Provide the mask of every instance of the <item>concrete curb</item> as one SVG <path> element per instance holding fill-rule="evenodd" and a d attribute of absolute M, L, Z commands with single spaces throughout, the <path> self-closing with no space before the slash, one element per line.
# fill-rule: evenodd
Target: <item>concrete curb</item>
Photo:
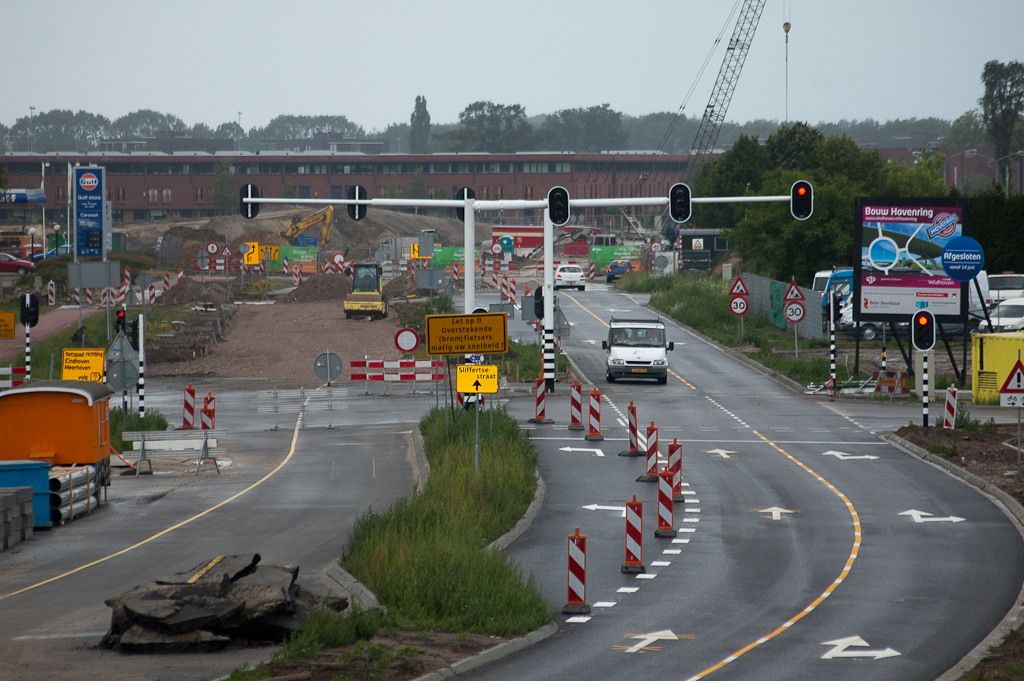
<path fill-rule="evenodd" d="M 332 563 L 327 570 L 327 574 L 346 590 L 353 601 L 365 610 L 381 610 L 386 612 L 386 608 L 380 604 L 375 595 L 353 576 L 345 570 L 337 563 Z"/>
<path fill-rule="evenodd" d="M 449 667 L 440 670 L 417 678 L 413 681 L 440 681 L 453 678 L 458 675 L 467 673 L 489 663 L 499 660 L 547 638 L 557 632 L 558 626 L 553 622 L 543 626 L 536 630 L 529 633 L 523 637 L 510 640 L 473 656 L 454 663 Z"/>
<path fill-rule="evenodd" d="M 539 515 L 543 505 L 546 494 L 546 485 L 538 469 L 535 473 L 537 484 L 534 498 L 523 515 L 513 528 L 486 547 L 489 550 L 504 550 L 523 534 L 535 521 Z"/>
<path fill-rule="evenodd" d="M 1003 491 L 941 457 L 928 452 L 922 448 L 907 441 L 894 434 L 882 434 L 881 439 L 907 454 L 918 457 L 970 485 L 976 488 L 985 495 L 1010 518 L 1019 533 L 1024 538 L 1024 507 Z M 1014 604 L 994 630 L 953 667 L 939 677 L 936 681 L 956 681 L 963 678 L 987 656 L 992 648 L 999 645 L 1013 632 L 1019 629 L 1024 622 L 1024 584 L 1021 589 Z"/>

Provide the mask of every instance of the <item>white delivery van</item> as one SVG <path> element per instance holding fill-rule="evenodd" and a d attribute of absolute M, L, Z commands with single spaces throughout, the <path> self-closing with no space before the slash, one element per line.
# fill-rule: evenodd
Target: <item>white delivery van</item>
<path fill-rule="evenodd" d="M 666 352 L 674 349 L 674 343 L 666 341 L 666 332 L 664 323 L 658 317 L 639 319 L 617 319 L 613 317 L 610 321 L 608 339 L 602 342 L 602 348 L 606 350 L 606 377 L 609 384 L 617 379 L 655 379 L 662 384 L 667 383 L 668 365 Z"/>

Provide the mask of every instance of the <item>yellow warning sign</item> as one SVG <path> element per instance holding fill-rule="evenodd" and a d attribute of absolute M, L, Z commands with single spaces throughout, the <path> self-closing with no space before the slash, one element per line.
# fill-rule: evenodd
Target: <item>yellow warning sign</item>
<path fill-rule="evenodd" d="M 432 355 L 479 354 L 505 354 L 508 350 L 507 321 L 507 313 L 479 313 L 473 314 L 426 315 L 426 334 L 427 354 Z"/>
<path fill-rule="evenodd" d="M 98 382 L 102 382 L 104 375 L 104 361 L 105 353 L 103 349 L 85 348 L 87 349 L 64 349 L 63 353 L 61 379 Z"/>
<path fill-rule="evenodd" d="M 9 340 L 15 339 L 15 312 L 0 312 L 0 339 Z"/>
<path fill-rule="evenodd" d="M 243 249 L 243 264 L 247 266 L 252 266 L 259 265 L 260 255 L 260 245 L 256 242 L 248 242 L 244 244 L 247 248 Z"/>
<path fill-rule="evenodd" d="M 478 365 L 459 365 L 457 369 L 457 391 L 461 393 L 498 393 L 498 366 Z"/>
<path fill-rule="evenodd" d="M 261 260 L 275 261 L 280 260 L 279 248 L 278 246 L 264 245 L 259 245 L 260 255 Z"/>

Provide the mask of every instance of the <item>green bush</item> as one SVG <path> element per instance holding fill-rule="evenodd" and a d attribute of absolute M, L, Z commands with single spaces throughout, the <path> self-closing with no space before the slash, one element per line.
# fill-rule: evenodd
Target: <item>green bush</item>
<path fill-rule="evenodd" d="M 124 451 L 125 444 L 121 436 L 123 432 L 128 431 L 166 430 L 168 426 L 167 420 L 162 413 L 156 410 L 147 410 L 145 417 L 140 416 L 137 411 L 129 411 L 126 420 L 122 408 L 111 408 L 110 417 L 110 444 L 118 451 Z"/>

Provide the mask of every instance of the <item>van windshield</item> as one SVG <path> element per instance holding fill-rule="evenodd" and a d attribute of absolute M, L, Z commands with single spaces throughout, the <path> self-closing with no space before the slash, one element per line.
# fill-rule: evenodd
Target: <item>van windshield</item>
<path fill-rule="evenodd" d="M 1024 275 L 989 275 L 989 288 L 992 290 L 1005 290 L 1024 289 Z"/>
<path fill-rule="evenodd" d="M 665 337 L 664 330 L 659 328 L 639 328 L 617 327 L 610 330 L 610 345 L 637 347 L 661 347 L 665 346 Z"/>

